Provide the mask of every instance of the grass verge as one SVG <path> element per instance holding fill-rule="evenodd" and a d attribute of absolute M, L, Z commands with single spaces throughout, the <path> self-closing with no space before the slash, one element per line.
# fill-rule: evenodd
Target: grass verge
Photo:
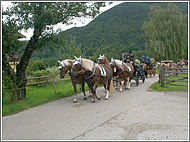
<path fill-rule="evenodd" d="M 55 96 L 53 84 L 54 83 L 50 83 L 45 85 L 29 87 L 26 88 L 27 93 L 26 96 L 25 100 L 16 102 L 12 102 L 11 100 L 10 93 L 4 93 L 4 95 L 2 97 L 2 116 L 5 116 L 13 114 L 35 106 L 59 99 L 65 97 L 71 96 L 74 94 L 74 90 L 72 85 L 71 80 L 67 80 L 69 81 L 62 81 L 56 82 L 56 94 Z M 77 85 L 77 93 L 83 92 L 81 90 L 81 85 Z M 88 86 L 86 84 L 85 86 L 85 90 L 88 90 Z"/>
<path fill-rule="evenodd" d="M 178 86 L 165 84 L 163 87 L 159 86 L 159 83 L 158 82 L 154 82 L 156 83 L 152 84 L 149 88 L 153 90 L 154 91 L 173 91 L 182 92 L 180 91 L 186 92 L 188 91 L 188 87 L 186 86 Z M 184 79 L 184 81 L 187 81 L 187 82 L 182 82 L 178 81 L 171 83 L 174 84 L 188 85 L 188 83 L 188 79 Z M 168 79 L 173 79 L 173 80 L 177 79 L 181 79 L 178 77 L 168 77 Z M 184 77 L 189 75 L 187 74 L 179 74 L 179 76 L 184 76 Z"/>

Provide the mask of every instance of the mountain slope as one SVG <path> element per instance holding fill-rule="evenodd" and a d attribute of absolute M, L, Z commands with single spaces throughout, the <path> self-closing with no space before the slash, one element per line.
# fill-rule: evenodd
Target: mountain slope
<path fill-rule="evenodd" d="M 90 23 L 87 26 L 78 28 L 80 27 L 70 29 L 66 31 L 68 37 L 72 36 L 76 37 L 76 41 L 81 43 L 82 48 L 87 47 L 85 48 L 92 49 L 95 47 L 101 48 L 101 49 L 107 46 L 116 50 L 114 51 L 123 50 L 124 50 L 128 52 L 132 50 L 136 51 L 145 49 L 144 45 L 144 41 L 141 36 L 142 32 L 141 27 L 145 20 L 148 20 L 148 15 L 150 6 L 153 5 L 158 4 L 162 6 L 163 7 L 167 7 L 167 3 L 159 3 L 153 2 L 149 3 L 137 2 L 127 2 L 116 6 L 98 16 Z M 183 13 L 187 13 L 187 3 L 174 3 L 179 6 Z M 90 51 L 86 54 L 91 55 Z"/>

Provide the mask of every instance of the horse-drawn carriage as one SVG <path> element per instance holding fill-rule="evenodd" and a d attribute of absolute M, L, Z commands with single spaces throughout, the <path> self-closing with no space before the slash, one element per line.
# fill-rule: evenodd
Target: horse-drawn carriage
<path fill-rule="evenodd" d="M 136 59 L 135 58 L 135 62 L 134 65 L 131 61 L 131 64 L 133 64 L 134 71 L 132 75 L 132 79 L 136 81 L 136 86 L 140 85 L 139 84 L 139 82 L 141 79 L 144 84 L 145 80 L 145 68 L 141 63 L 140 65 L 140 61 Z"/>
<path fill-rule="evenodd" d="M 150 62 L 148 63 L 140 63 L 144 66 L 145 70 L 145 75 L 147 79 L 147 77 L 149 73 L 150 77 L 155 76 L 156 72 L 155 68 L 156 64 L 156 61 L 152 58 L 150 58 Z"/>

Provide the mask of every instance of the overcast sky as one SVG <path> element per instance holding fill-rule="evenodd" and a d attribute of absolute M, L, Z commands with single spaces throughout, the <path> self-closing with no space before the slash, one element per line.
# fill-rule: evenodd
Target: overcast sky
<path fill-rule="evenodd" d="M 81 18 L 77 20 L 75 20 L 75 23 L 77 24 L 68 25 L 64 24 L 64 25 L 60 23 L 55 26 L 54 27 L 55 31 L 57 28 L 61 28 L 62 31 L 64 31 L 73 27 L 78 27 L 85 26 L 93 20 L 92 18 Z M 123 2 L 124 1 L 112 1 L 114 2 L 110 5 L 106 7 L 101 7 L 100 10 L 100 14 L 109 9 Z M 33 34 L 33 29 L 29 29 L 27 32 L 27 34 L 24 30 L 20 32 L 28 38 L 24 39 L 25 40 L 30 40 L 30 38 Z M 4 10 L 6 7 L 11 5 L 11 1 L 1 1 L 1 8 L 2 6 Z M 106 2 L 108 2 L 107 0 Z"/>

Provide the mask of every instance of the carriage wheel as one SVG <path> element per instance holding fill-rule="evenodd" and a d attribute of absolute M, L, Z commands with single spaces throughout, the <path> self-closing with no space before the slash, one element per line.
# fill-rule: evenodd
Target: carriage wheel
<path fill-rule="evenodd" d="M 150 70 L 149 74 L 150 72 L 150 79 L 152 76 L 152 70 Z"/>
<path fill-rule="evenodd" d="M 142 79 L 143 84 L 145 81 L 145 76 L 143 74 Z"/>
<path fill-rule="evenodd" d="M 154 78 L 155 76 L 156 71 L 155 73 L 155 67 L 153 70 L 153 74 Z"/>
<path fill-rule="evenodd" d="M 139 83 L 139 79 L 137 77 L 136 81 L 136 85 L 137 87 Z"/>

